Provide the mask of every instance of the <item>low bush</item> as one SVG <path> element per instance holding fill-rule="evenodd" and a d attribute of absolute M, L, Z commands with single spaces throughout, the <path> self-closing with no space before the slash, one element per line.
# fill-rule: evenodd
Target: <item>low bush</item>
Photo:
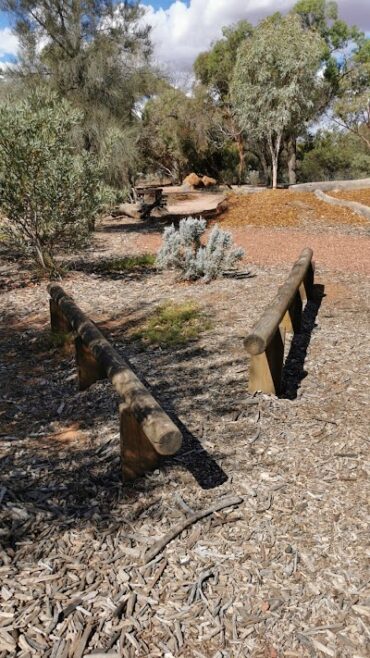
<path fill-rule="evenodd" d="M 244 250 L 240 248 L 233 248 L 233 242 L 231 234 L 220 229 L 215 225 L 211 231 L 207 243 L 203 246 L 201 239 L 206 230 L 206 220 L 189 217 L 180 221 L 178 231 L 173 225 L 164 229 L 163 242 L 157 256 L 157 266 L 161 269 L 175 269 L 180 271 L 180 277 L 184 280 L 195 280 L 201 278 L 207 282 L 222 275 L 223 271 L 233 269 L 238 261 L 244 257 Z"/>
<path fill-rule="evenodd" d="M 43 270 L 53 271 L 57 268 L 54 258 L 60 251 L 83 247 L 87 242 L 100 208 L 101 200 L 98 168 L 95 159 L 87 152 L 79 153 L 76 142 L 82 116 L 65 101 L 59 100 L 56 96 L 35 92 L 21 101 L 0 103 L 0 205 L 3 218 L 1 222 L 2 241 L 12 249 L 34 259 Z"/>

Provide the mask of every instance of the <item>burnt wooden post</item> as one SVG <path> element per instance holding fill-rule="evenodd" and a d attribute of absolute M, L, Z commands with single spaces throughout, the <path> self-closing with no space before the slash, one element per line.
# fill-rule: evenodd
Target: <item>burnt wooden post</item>
<path fill-rule="evenodd" d="M 311 299 L 313 294 L 313 276 L 312 259 L 313 253 L 311 249 L 305 248 L 301 253 L 299 258 L 294 264 L 286 282 L 280 287 L 275 298 L 267 307 L 261 317 L 245 340 L 244 345 L 251 356 L 248 389 L 250 393 L 261 391 L 266 393 L 279 394 L 281 387 L 281 378 L 284 359 L 284 344 L 286 331 L 295 333 L 300 332 L 302 312 L 302 300 Z"/>
<path fill-rule="evenodd" d="M 123 401 L 119 408 L 121 445 L 122 469 L 124 479 L 132 479 L 155 467 L 161 455 L 172 455 L 178 451 L 182 442 L 181 432 L 133 372 L 127 363 L 120 356 L 94 323 L 85 315 L 59 285 L 53 283 L 47 287 L 54 305 L 58 308 L 58 313 L 68 321 L 70 328 L 76 335 L 76 354 L 79 372 L 80 388 L 85 389 L 100 378 L 108 377 Z"/>

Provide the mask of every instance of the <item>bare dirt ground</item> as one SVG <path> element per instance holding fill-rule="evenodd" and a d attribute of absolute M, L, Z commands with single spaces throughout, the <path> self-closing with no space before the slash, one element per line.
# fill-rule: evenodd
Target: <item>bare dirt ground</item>
<path fill-rule="evenodd" d="M 336 224 L 336 209 L 330 209 L 334 225 L 313 218 L 323 229 L 235 227 L 236 237 L 249 241 L 247 260 L 254 276 L 244 280 L 221 279 L 210 284 L 177 284 L 174 275 L 151 271 L 95 273 L 95 264 L 103 258 L 154 249 L 160 237 L 156 226 L 112 219 L 103 224 L 90 251 L 82 257 L 70 255 L 74 268 L 61 284 L 105 331 L 184 433 L 184 447 L 178 455 L 163 462 L 159 470 L 129 485 L 120 481 L 117 401 L 108 382 L 100 382 L 84 392 L 78 392 L 72 347 L 54 348 L 49 342 L 46 282 L 33 281 L 28 271 L 5 259 L 1 263 L 0 422 L 1 479 L 0 486 L 0 657 L 82 657 L 96 651 L 117 657 L 258 658 L 306 657 L 365 658 L 370 654 L 370 585 L 368 568 L 369 434 L 369 324 L 368 233 L 362 224 Z M 248 364 L 242 341 L 288 272 L 302 244 L 315 248 L 317 296 L 304 310 L 304 331 L 286 346 L 285 393 L 281 398 L 247 394 Z M 142 347 L 140 343 L 125 340 L 135 326 L 164 300 L 196 300 L 210 318 L 212 326 L 196 341 L 177 348 Z M 241 503 L 198 522 L 178 537 L 149 565 L 143 565 L 144 551 L 193 511 L 204 509 L 226 495 L 240 496 Z"/>
<path fill-rule="evenodd" d="M 296 259 L 301 249 L 308 245 L 314 249 L 315 259 L 320 263 L 320 267 L 338 271 L 370 274 L 369 240 L 370 236 L 370 221 L 345 208 L 333 207 L 318 199 L 311 192 L 292 192 L 288 190 L 270 190 L 242 196 L 231 194 L 228 199 L 229 208 L 214 221 L 221 227 L 230 230 L 236 243 L 246 250 L 245 262 L 262 265 L 290 264 Z M 96 241 L 102 255 L 106 257 L 110 255 L 121 256 L 127 253 L 156 252 L 160 245 L 164 224 L 154 219 L 143 223 L 124 217 L 115 219 L 107 218 L 100 227 Z"/>

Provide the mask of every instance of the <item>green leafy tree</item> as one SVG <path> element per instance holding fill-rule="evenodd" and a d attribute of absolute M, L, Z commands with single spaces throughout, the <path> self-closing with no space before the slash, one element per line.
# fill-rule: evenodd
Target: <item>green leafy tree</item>
<path fill-rule="evenodd" d="M 370 168 L 370 155 L 366 144 L 359 142 L 357 136 L 350 132 L 345 132 L 339 129 L 335 131 L 331 130 L 321 131 L 299 147 L 300 152 L 299 164 L 300 178 L 304 181 L 338 180 L 345 179 L 355 179 L 369 176 Z"/>
<path fill-rule="evenodd" d="M 337 1 L 329 0 L 299 0 L 294 6 L 292 11 L 299 16 L 304 29 L 318 31 L 323 41 L 321 65 L 323 77 L 326 83 L 321 89 L 322 93 L 318 105 L 318 111 L 323 111 L 331 102 L 335 98 L 340 86 L 342 78 L 347 76 L 346 71 L 348 63 L 352 58 L 353 50 L 361 46 L 364 36 L 357 26 L 350 26 L 339 17 Z"/>
<path fill-rule="evenodd" d="M 240 183 L 245 177 L 245 139 L 242 131 L 235 118 L 230 101 L 230 88 L 237 56 L 238 49 L 242 43 L 252 35 L 253 27 L 249 22 L 242 20 L 234 25 L 222 28 L 222 38 L 213 43 L 210 50 L 199 54 L 194 64 L 194 72 L 197 79 L 207 90 L 213 102 L 218 109 L 220 120 L 218 125 L 219 133 L 226 145 L 231 140 L 236 146 L 239 158 L 238 175 Z"/>
<path fill-rule="evenodd" d="M 140 139 L 140 147 L 148 169 L 160 172 L 170 176 L 175 182 L 181 182 L 185 175 L 192 169 L 204 173 L 213 173 L 212 150 L 218 148 L 213 138 L 214 126 L 214 109 L 208 97 L 199 90 L 190 98 L 183 91 L 170 87 L 154 98 L 148 101 L 144 109 Z"/>
<path fill-rule="evenodd" d="M 276 15 L 260 23 L 252 37 L 241 46 L 234 72 L 231 95 L 237 118 L 242 129 L 258 140 L 265 139 L 268 145 L 271 160 L 273 176 L 273 187 L 277 188 L 279 156 L 284 135 L 293 125 L 300 125 L 311 118 L 315 105 L 315 98 L 319 84 L 318 70 L 322 52 L 322 40 L 316 31 L 303 30 L 299 17 L 291 15 L 283 17 Z"/>
<path fill-rule="evenodd" d="M 0 106 L 0 206 L 3 218 L 2 234 L 9 246 L 18 249 L 35 260 L 44 270 L 55 269 L 54 257 L 57 250 L 79 247 L 86 243 L 100 206 L 100 199 L 98 178 L 99 172 L 92 156 L 88 154 L 76 155 L 75 143 L 82 116 L 65 101 L 61 101 L 55 96 L 48 97 L 35 93 L 25 100 L 15 103 L 9 102 Z"/>
<path fill-rule="evenodd" d="M 336 95 L 344 72 L 344 68 L 354 43 L 361 39 L 361 33 L 358 28 L 347 25 L 339 16 L 337 3 L 331 0 L 299 0 L 294 6 L 292 12 L 300 17 L 302 26 L 305 30 L 318 32 L 322 38 L 321 73 L 323 83 L 320 87 L 320 91 L 317 95 L 315 102 L 315 112 L 317 119 L 329 107 Z M 284 135 L 284 152 L 286 156 L 289 182 L 293 185 L 296 181 L 296 150 L 297 138 L 302 132 L 303 126 L 293 125 Z"/>
<path fill-rule="evenodd" d="M 345 72 L 341 80 L 338 92 L 338 96 L 334 105 L 334 116 L 335 120 L 339 125 L 358 137 L 366 146 L 370 151 L 370 39 L 365 39 L 362 45 L 353 53 L 350 61 L 346 63 Z"/>
<path fill-rule="evenodd" d="M 104 159 L 104 170 L 110 179 L 114 178 L 113 167 L 117 165 L 113 148 L 110 158 L 108 152 L 113 131 L 120 144 L 127 143 L 133 128 L 139 123 L 136 111 L 137 103 L 156 86 L 156 77 L 149 64 L 151 46 L 149 36 L 150 28 L 142 22 L 143 8 L 135 1 L 116 2 L 112 0 L 0 0 L 0 9 L 8 11 L 13 18 L 14 30 L 20 40 L 20 54 L 19 65 L 12 74 L 21 78 L 27 87 L 46 86 L 84 113 L 82 121 L 85 148 Z M 131 140 L 128 159 L 123 157 L 119 165 L 118 179 L 127 179 L 132 166 L 132 150 L 135 142 Z M 112 168 L 107 172 L 108 161 L 112 161 Z"/>

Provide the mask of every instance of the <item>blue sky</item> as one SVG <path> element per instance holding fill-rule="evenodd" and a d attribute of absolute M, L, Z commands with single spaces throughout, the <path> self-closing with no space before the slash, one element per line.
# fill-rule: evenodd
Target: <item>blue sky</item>
<path fill-rule="evenodd" d="M 0 28 L 7 26 L 9 22 L 7 17 L 4 12 L 0 12 Z"/>
<path fill-rule="evenodd" d="M 147 22 L 152 25 L 151 36 L 154 48 L 154 55 L 157 63 L 176 79 L 176 76 L 189 75 L 195 58 L 200 52 L 208 49 L 212 41 L 221 37 L 222 26 L 233 24 L 241 19 L 246 19 L 255 24 L 264 17 L 276 11 L 287 12 L 297 0 L 142 0 L 142 4 L 147 6 Z M 370 0 L 337 0 L 340 16 L 350 24 L 356 24 L 370 35 Z M 14 57 L 17 50 L 17 42 L 11 32 L 6 14 L 0 12 L 0 62 L 9 61 Z"/>

